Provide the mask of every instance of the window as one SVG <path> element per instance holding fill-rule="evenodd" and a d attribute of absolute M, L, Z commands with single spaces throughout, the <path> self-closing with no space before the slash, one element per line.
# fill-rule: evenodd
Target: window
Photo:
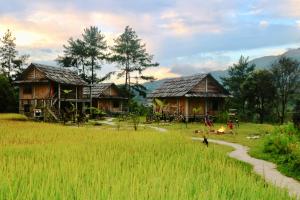
<path fill-rule="evenodd" d="M 30 112 L 30 104 L 25 104 L 24 107 L 24 112 L 26 113 Z"/>
<path fill-rule="evenodd" d="M 23 90 L 23 94 L 32 94 L 32 86 L 30 85 L 24 85 Z"/>
<path fill-rule="evenodd" d="M 212 103 L 212 110 L 214 111 L 218 111 L 218 100 L 213 100 Z"/>
<path fill-rule="evenodd" d="M 113 108 L 119 108 L 120 107 L 120 103 L 118 101 L 114 101 L 113 104 Z"/>

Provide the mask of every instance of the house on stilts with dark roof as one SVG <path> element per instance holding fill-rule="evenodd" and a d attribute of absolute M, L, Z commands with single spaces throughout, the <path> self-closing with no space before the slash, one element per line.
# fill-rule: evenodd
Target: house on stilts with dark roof
<path fill-rule="evenodd" d="M 83 91 L 84 95 L 90 96 L 90 88 L 91 90 L 92 106 L 105 112 L 108 114 L 115 114 L 122 113 L 128 111 L 127 104 L 128 98 L 122 93 L 118 87 L 118 86 L 113 83 L 97 83 L 99 84 L 94 84 L 91 88 L 89 87 L 85 87 Z"/>
<path fill-rule="evenodd" d="M 199 117 L 203 117 L 206 115 L 216 116 L 221 110 L 222 112 L 224 106 L 225 98 L 230 97 L 229 93 L 212 75 L 208 74 L 197 74 L 197 75 L 168 79 L 159 87 L 147 96 L 148 98 L 152 99 L 154 107 L 154 112 L 162 112 L 167 113 L 173 115 L 179 115 L 183 116 L 187 121 L 195 116 Z M 162 109 L 155 103 L 155 98 L 160 100 L 165 104 Z"/>
<path fill-rule="evenodd" d="M 19 112 L 28 116 L 37 118 L 45 116 L 45 115 L 50 116 L 56 120 L 60 120 L 64 112 L 71 109 L 75 109 L 77 114 L 84 113 L 84 107 L 91 104 L 91 100 L 90 95 L 83 95 L 83 88 L 90 86 L 81 77 L 71 70 L 39 64 L 33 63 L 21 74 L 21 78 L 15 82 L 19 87 Z"/>

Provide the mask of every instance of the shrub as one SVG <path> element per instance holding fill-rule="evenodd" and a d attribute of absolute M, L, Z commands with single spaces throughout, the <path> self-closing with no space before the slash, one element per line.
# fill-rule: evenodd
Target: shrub
<path fill-rule="evenodd" d="M 296 105 L 294 109 L 293 116 L 293 122 L 295 127 L 299 130 L 300 130 L 300 101 L 299 99 L 296 103 Z"/>
<path fill-rule="evenodd" d="M 289 136 L 281 134 L 278 134 L 267 137 L 267 138 L 264 144 L 264 152 L 268 153 L 279 154 L 286 154 L 291 153 L 291 149 L 289 143 L 290 145 L 290 140 Z"/>
<path fill-rule="evenodd" d="M 279 167 L 289 175 L 293 176 L 300 180 L 300 148 L 299 131 L 294 127 L 292 123 L 278 127 L 268 136 L 265 139 L 263 150 L 266 153 L 270 154 L 272 159 L 279 165 Z"/>

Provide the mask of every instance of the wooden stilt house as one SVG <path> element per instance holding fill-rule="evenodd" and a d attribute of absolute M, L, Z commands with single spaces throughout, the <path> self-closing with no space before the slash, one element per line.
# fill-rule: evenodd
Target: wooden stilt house
<path fill-rule="evenodd" d="M 91 87 L 91 91 L 92 103 L 93 107 L 97 108 L 109 114 L 117 113 L 121 113 L 122 112 L 127 111 L 127 107 L 126 107 L 128 99 L 128 98 L 123 95 L 117 86 L 113 83 L 98 83 L 100 84 L 96 84 Z M 85 87 L 83 91 L 85 95 L 89 95 L 90 91 L 90 87 Z"/>
<path fill-rule="evenodd" d="M 209 74 L 199 74 L 196 75 L 178 78 L 169 79 L 164 82 L 161 86 L 148 95 L 148 99 L 149 98 L 153 99 L 154 111 L 159 112 L 163 112 L 168 113 L 174 115 L 182 115 L 187 120 L 196 116 L 200 117 L 204 117 L 206 115 L 216 115 L 222 110 L 224 103 L 225 98 L 230 96 L 229 92 L 214 78 Z M 155 103 L 155 98 L 160 100 L 165 104 L 162 106 L 160 106 Z"/>
<path fill-rule="evenodd" d="M 14 82 L 19 85 L 19 112 L 30 117 L 42 117 L 48 114 L 56 120 L 59 120 L 64 112 L 68 109 L 75 109 L 78 113 L 83 112 L 84 104 L 90 104 L 91 100 L 88 96 L 83 97 L 83 87 L 89 85 L 84 80 L 71 70 L 39 64 L 32 63 L 22 74 L 20 79 Z"/>

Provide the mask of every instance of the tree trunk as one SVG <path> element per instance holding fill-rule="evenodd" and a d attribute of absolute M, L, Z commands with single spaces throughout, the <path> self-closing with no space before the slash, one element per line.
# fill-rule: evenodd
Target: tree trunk
<path fill-rule="evenodd" d="M 286 107 L 285 97 L 283 97 L 284 99 L 282 101 L 281 117 L 281 121 L 280 121 L 282 125 L 284 123 L 285 115 L 285 105 Z"/>
<path fill-rule="evenodd" d="M 91 68 L 92 66 L 92 74 L 91 83 L 93 86 L 94 80 L 94 59 L 92 56 L 91 62 L 92 60 L 91 66 L 92 64 Z"/>

